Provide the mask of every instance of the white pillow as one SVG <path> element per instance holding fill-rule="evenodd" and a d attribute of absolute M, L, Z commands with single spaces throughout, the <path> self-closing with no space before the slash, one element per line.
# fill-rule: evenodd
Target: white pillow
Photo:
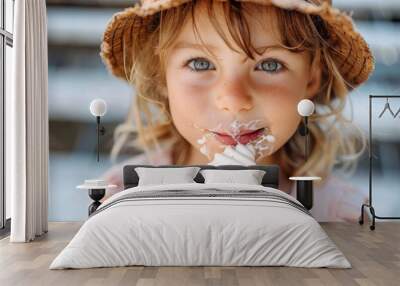
<path fill-rule="evenodd" d="M 204 184 L 205 183 L 225 183 L 246 184 L 261 185 L 264 176 L 266 171 L 262 170 L 252 169 L 231 170 L 211 169 L 205 169 L 200 171 L 205 180 Z"/>
<path fill-rule="evenodd" d="M 196 183 L 194 179 L 201 168 L 199 167 L 178 167 L 174 168 L 162 167 L 151 168 L 145 167 L 136 167 L 135 170 L 138 175 L 139 179 L 138 186 L 153 185 L 173 184 L 188 183 Z"/>

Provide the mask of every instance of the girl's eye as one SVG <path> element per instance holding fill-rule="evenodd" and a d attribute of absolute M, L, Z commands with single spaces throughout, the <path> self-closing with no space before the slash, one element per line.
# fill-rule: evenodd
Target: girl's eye
<path fill-rule="evenodd" d="M 203 58 L 195 58 L 188 60 L 186 65 L 188 65 L 192 72 L 193 71 L 207 71 L 210 67 L 210 66 L 215 68 L 209 61 Z"/>
<path fill-rule="evenodd" d="M 260 65 L 262 70 L 263 70 L 270 73 L 275 73 L 280 71 L 283 67 L 283 65 L 278 61 L 274 59 L 267 59 L 269 60 L 262 61 Z"/>

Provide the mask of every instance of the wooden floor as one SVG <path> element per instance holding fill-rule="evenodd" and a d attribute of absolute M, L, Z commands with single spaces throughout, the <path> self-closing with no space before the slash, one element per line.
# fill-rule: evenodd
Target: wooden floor
<path fill-rule="evenodd" d="M 400 285 L 400 223 L 379 221 L 375 231 L 370 231 L 367 225 L 361 226 L 357 224 L 339 223 L 325 223 L 321 224 L 328 234 L 343 252 L 352 264 L 353 269 L 315 269 L 283 267 L 130 267 L 104 268 L 77 270 L 48 270 L 50 263 L 79 229 L 82 223 L 64 223 L 54 222 L 49 224 L 49 233 L 31 243 L 9 243 L 9 237 L 0 241 L 0 286 L 35 285 L 66 285 L 70 286 L 81 285 L 165 285 L 169 286 L 188 285 L 225 285 L 229 286 L 240 285 L 258 286 L 265 285 L 370 285 Z"/>

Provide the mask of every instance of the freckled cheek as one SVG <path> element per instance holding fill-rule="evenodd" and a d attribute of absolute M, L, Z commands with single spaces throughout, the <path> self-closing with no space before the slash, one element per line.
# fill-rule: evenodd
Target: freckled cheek
<path fill-rule="evenodd" d="M 275 114 L 270 117 L 270 119 L 272 134 L 277 138 L 275 148 L 279 148 L 283 146 L 295 133 L 300 122 L 301 118 L 295 114 L 287 114 L 277 115 Z"/>
<path fill-rule="evenodd" d="M 279 148 L 285 144 L 296 131 L 301 118 L 297 112 L 297 106 L 300 96 L 291 88 L 281 86 L 279 87 L 272 87 L 264 92 L 262 99 L 260 103 L 262 107 L 262 112 L 268 121 L 273 134 L 277 139 L 275 148 Z"/>
<path fill-rule="evenodd" d="M 168 94 L 170 110 L 174 124 L 183 137 L 184 137 L 195 145 L 197 139 L 201 136 L 201 132 L 199 129 L 193 128 L 193 124 L 204 127 L 208 124 L 204 122 L 208 117 L 210 103 L 208 93 L 209 89 L 201 85 L 188 84 L 188 82 L 183 81 L 182 78 L 176 78 L 175 76 L 173 80 L 168 82 Z"/>
<path fill-rule="evenodd" d="M 168 85 L 169 100 L 171 112 L 175 112 L 185 114 L 190 118 L 197 118 L 197 114 L 203 114 L 204 116 L 204 111 L 207 110 L 211 102 L 210 101 L 209 88 L 205 87 L 205 85 L 193 84 L 180 80 Z"/>

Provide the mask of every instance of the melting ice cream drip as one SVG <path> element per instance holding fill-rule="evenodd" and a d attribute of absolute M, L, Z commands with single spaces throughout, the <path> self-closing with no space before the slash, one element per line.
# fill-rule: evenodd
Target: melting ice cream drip
<path fill-rule="evenodd" d="M 276 137 L 271 134 L 269 129 L 266 128 L 263 134 L 256 139 L 255 141 L 251 142 L 250 143 L 250 144 L 254 144 L 254 146 L 256 150 L 256 157 L 258 158 L 263 157 L 263 156 L 272 154 L 274 151 L 274 144 L 276 141 Z"/>
<path fill-rule="evenodd" d="M 211 160 L 211 156 L 210 151 L 207 146 L 207 144 L 210 140 L 210 136 L 211 138 L 213 134 L 208 133 L 206 129 L 200 127 L 194 123 L 193 126 L 194 127 L 201 130 L 203 132 L 207 132 L 207 133 L 203 135 L 203 137 L 197 140 L 197 142 L 200 146 L 199 151 L 204 155 L 210 160 Z"/>
<path fill-rule="evenodd" d="M 209 151 L 207 147 L 207 138 L 211 136 L 211 134 L 205 134 L 202 138 L 198 139 L 197 142 L 200 146 L 200 152 L 208 158 L 210 159 L 210 156 Z"/>

